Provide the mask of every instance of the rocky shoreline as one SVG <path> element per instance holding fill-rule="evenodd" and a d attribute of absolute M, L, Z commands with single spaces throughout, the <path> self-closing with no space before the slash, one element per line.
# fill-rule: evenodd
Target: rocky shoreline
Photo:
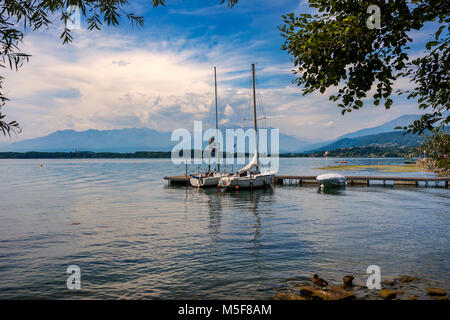
<path fill-rule="evenodd" d="M 346 284 L 326 286 L 326 288 L 320 289 L 305 281 L 299 282 L 287 288 L 281 290 L 272 298 L 275 300 L 448 300 L 448 296 L 446 290 L 438 287 L 430 286 L 431 282 L 427 280 L 414 277 L 407 275 L 403 275 L 385 280 L 381 282 L 381 289 L 369 289 L 364 285 L 344 285 Z"/>

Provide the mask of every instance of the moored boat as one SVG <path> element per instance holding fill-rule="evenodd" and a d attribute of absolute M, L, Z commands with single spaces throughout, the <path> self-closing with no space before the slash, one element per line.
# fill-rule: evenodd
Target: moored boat
<path fill-rule="evenodd" d="M 221 172 L 213 171 L 215 172 L 209 172 L 203 173 L 199 175 L 192 175 L 192 173 L 189 181 L 190 181 L 191 186 L 196 187 L 217 187 L 221 178 L 227 176 L 228 174 Z"/>
<path fill-rule="evenodd" d="M 253 158 L 248 165 L 238 171 L 234 174 L 220 178 L 218 186 L 230 189 L 240 189 L 242 188 L 246 189 L 263 188 L 271 185 L 275 172 L 270 171 L 260 172 L 259 167 L 258 135 L 258 133 L 256 106 L 255 71 L 255 65 L 252 63 L 253 92 L 253 112 L 254 118 L 255 140 L 255 153 Z"/>
<path fill-rule="evenodd" d="M 189 181 L 192 187 L 217 187 L 219 183 L 220 178 L 228 175 L 228 173 L 222 172 L 220 170 L 220 155 L 219 151 L 220 145 L 216 142 L 214 137 L 211 137 L 209 141 L 209 162 L 210 162 L 212 152 L 216 153 L 217 163 L 217 170 L 211 171 L 210 168 L 210 163 L 208 166 L 208 172 L 200 173 L 196 175 L 191 175 Z M 215 96 L 215 114 L 216 134 L 219 135 L 218 118 L 218 114 L 217 91 L 217 86 L 216 67 L 214 67 L 214 74 Z"/>
<path fill-rule="evenodd" d="M 269 171 L 261 172 L 258 169 L 258 157 L 256 153 L 251 162 L 246 166 L 235 173 L 235 174 L 222 177 L 219 181 L 219 187 L 223 187 L 231 189 L 245 189 L 260 188 L 268 186 L 272 183 L 274 172 Z"/>
<path fill-rule="evenodd" d="M 338 174 L 324 174 L 316 177 L 316 179 L 321 188 L 345 187 L 347 184 L 347 180 L 345 176 Z"/>
<path fill-rule="evenodd" d="M 404 164 L 415 164 L 416 162 L 411 155 L 404 157 Z"/>
<path fill-rule="evenodd" d="M 242 177 L 236 176 L 222 177 L 219 181 L 219 186 L 232 189 L 247 189 L 260 188 L 269 186 L 272 182 L 273 177 L 273 173 L 269 172 L 264 173 L 250 174 L 247 176 Z"/>

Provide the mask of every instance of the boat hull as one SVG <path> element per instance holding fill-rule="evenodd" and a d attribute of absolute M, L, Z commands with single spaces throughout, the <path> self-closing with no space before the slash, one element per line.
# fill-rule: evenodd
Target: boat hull
<path fill-rule="evenodd" d="M 198 176 L 191 175 L 191 177 L 189 181 L 192 187 L 217 187 L 221 178 L 227 176 L 227 174 L 223 173 L 216 172 L 213 174 L 202 174 Z"/>
<path fill-rule="evenodd" d="M 344 176 L 337 174 L 327 174 L 316 177 L 316 179 L 321 188 L 334 188 L 345 187 L 347 184 L 347 180 Z"/>
<path fill-rule="evenodd" d="M 224 177 L 219 180 L 219 186 L 229 189 L 248 189 L 263 188 L 271 185 L 273 178 L 273 174 L 260 174 L 256 175 L 252 175 L 243 177 L 233 176 L 228 177 Z"/>

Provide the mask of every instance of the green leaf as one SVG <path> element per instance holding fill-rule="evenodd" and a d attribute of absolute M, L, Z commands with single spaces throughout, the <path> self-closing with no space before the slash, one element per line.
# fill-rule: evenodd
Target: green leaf
<path fill-rule="evenodd" d="M 426 46 L 427 50 L 429 50 L 434 46 L 438 45 L 440 42 L 438 41 L 431 41 L 427 43 Z"/>

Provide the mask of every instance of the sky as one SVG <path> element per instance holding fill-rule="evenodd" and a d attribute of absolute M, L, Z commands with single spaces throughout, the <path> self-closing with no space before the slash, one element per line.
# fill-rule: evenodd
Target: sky
<path fill-rule="evenodd" d="M 301 89 L 292 84 L 294 77 L 291 72 L 293 66 L 287 53 L 281 50 L 283 40 L 277 27 L 282 23 L 282 14 L 310 11 L 306 0 L 242 0 L 233 9 L 219 4 L 219 0 L 168 0 L 165 7 L 152 8 L 150 0 L 131 0 L 126 10 L 145 17 L 144 28 L 134 28 L 123 18 L 119 27 L 106 27 L 100 31 L 87 31 L 85 21 L 81 20 L 81 30 L 75 30 L 73 43 L 64 45 L 59 38 L 63 26 L 58 22 L 46 30 L 26 33 L 21 50 L 33 56 L 19 71 L 7 71 L 4 84 L 5 94 L 11 100 L 4 110 L 10 120 L 18 120 L 23 132 L 12 138 L 0 137 L 0 143 L 10 142 L 43 136 L 58 130 L 116 129 L 134 127 L 147 127 L 163 131 L 171 131 L 180 128 L 192 129 L 194 120 L 203 120 L 211 125 L 213 114 L 214 85 L 213 66 L 217 67 L 220 122 L 222 126 L 243 126 L 249 108 L 251 64 L 256 63 L 258 101 L 266 117 L 267 126 L 279 128 L 282 133 L 310 141 L 330 140 L 350 131 L 379 125 L 404 114 L 418 114 L 417 103 L 403 98 L 394 98 L 394 105 L 388 112 L 381 106 L 376 107 L 369 101 L 361 110 L 342 116 L 336 104 L 328 100 L 329 92 L 302 96 Z M 426 28 L 411 35 L 415 39 L 411 55 L 420 55 L 434 28 Z M 408 87 L 411 83 L 404 81 L 397 86 Z"/>

